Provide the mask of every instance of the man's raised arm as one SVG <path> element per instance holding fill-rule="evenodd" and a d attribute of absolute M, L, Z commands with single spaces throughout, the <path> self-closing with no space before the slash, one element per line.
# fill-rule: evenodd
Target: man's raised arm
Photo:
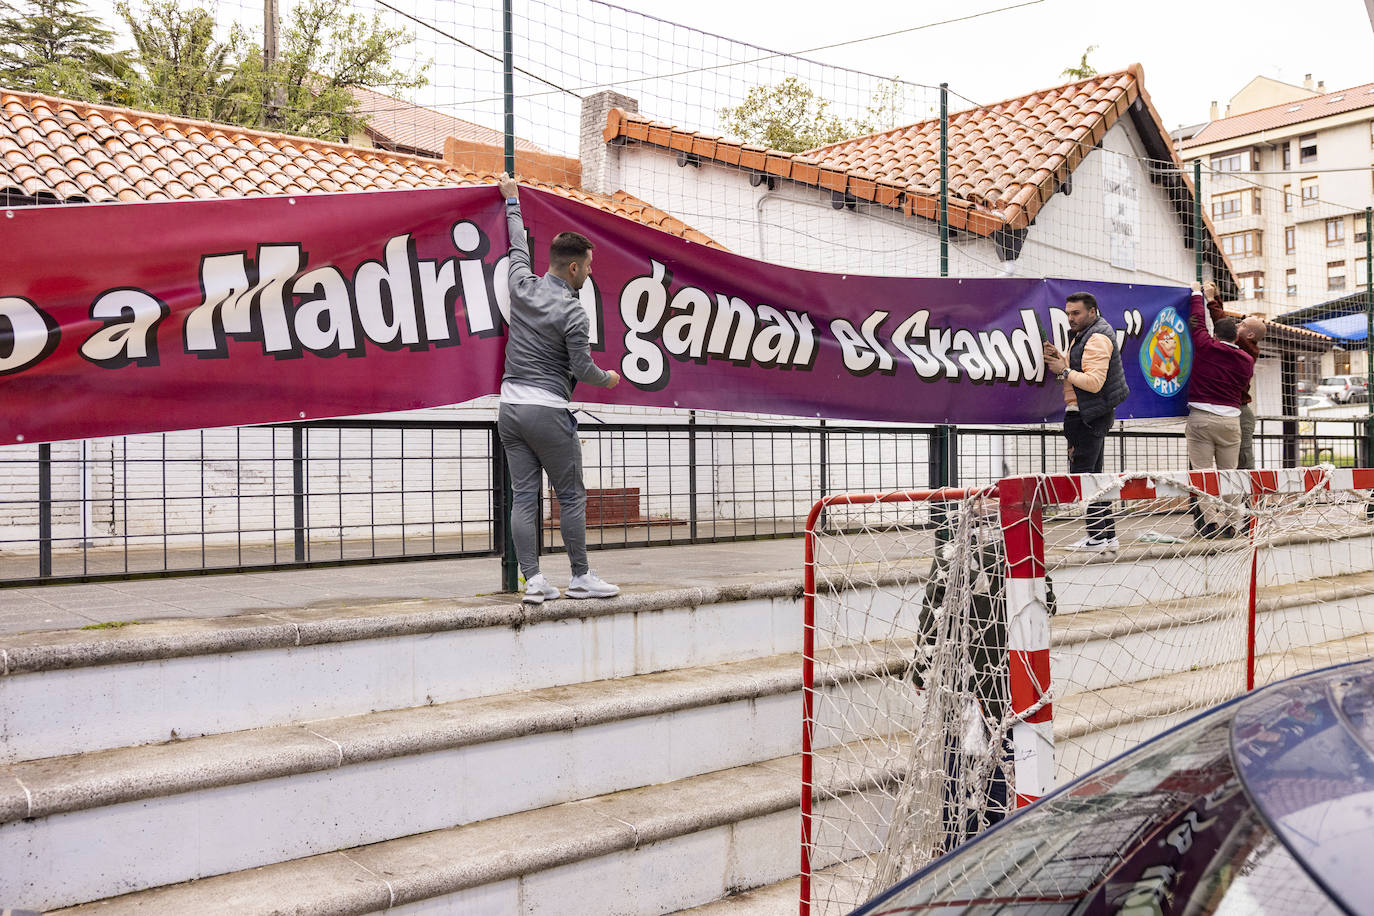
<path fill-rule="evenodd" d="M 509 281 L 512 289 L 538 279 L 532 269 L 532 263 L 528 248 L 527 236 L 520 211 L 518 196 L 518 184 L 504 171 L 498 178 L 498 186 L 502 195 L 505 199 L 510 242 L 509 259 Z"/>

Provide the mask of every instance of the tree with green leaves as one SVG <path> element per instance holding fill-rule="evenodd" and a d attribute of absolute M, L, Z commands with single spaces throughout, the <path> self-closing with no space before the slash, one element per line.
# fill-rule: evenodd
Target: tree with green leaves
<path fill-rule="evenodd" d="M 1064 69 L 1060 75 L 1075 80 L 1087 79 L 1098 74 L 1097 69 L 1090 64 L 1088 60 L 1089 55 L 1099 47 L 1096 45 L 1090 45 L 1084 51 L 1077 66 L 1072 66 Z"/>
<path fill-rule="evenodd" d="M 720 115 L 724 130 L 748 143 L 795 153 L 840 141 L 854 135 L 844 120 L 829 113 L 831 102 L 817 94 L 810 86 L 792 75 L 777 84 L 751 87 L 741 105 L 722 109 Z"/>
<path fill-rule="evenodd" d="M 830 113 L 832 103 L 796 77 L 790 76 L 778 83 L 752 87 L 740 106 L 723 108 L 720 114 L 723 129 L 746 142 L 788 152 L 801 152 L 852 138 L 885 131 L 908 123 L 906 87 L 897 77 L 885 82 L 875 91 L 864 116 L 847 121 Z"/>
<path fill-rule="evenodd" d="M 407 69 L 394 63 L 396 56 L 413 38 L 405 29 L 388 27 L 378 14 L 370 18 L 347 11 L 345 0 L 305 0 L 294 8 L 281 40 L 278 59 L 268 68 L 260 46 L 249 46 L 237 74 L 240 84 L 254 88 L 244 99 L 240 123 L 291 133 L 329 139 L 345 138 L 361 129 L 365 120 L 350 89 L 358 86 L 394 92 L 415 89 L 427 85 L 428 62 Z"/>
<path fill-rule="evenodd" d="M 239 73 L 248 42 L 237 24 L 224 42 L 216 38 L 214 14 L 198 6 L 184 6 L 177 0 L 154 0 L 136 10 L 125 0 L 118 0 L 116 10 L 133 36 L 135 48 L 131 55 L 137 72 L 132 93 L 134 106 L 177 116 L 231 122 L 244 110 L 247 90 Z"/>
<path fill-rule="evenodd" d="M 77 0 L 0 0 L 0 84 L 15 89 L 61 95 L 86 100 L 100 99 L 115 91 L 127 68 L 127 60 L 110 49 L 114 35 Z"/>

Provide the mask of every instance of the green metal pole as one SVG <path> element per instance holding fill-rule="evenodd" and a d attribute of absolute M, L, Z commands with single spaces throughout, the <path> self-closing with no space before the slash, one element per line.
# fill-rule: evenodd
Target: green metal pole
<path fill-rule="evenodd" d="M 504 169 L 510 175 L 515 178 L 514 143 L 515 122 L 514 117 L 513 65 L 513 25 L 512 0 L 503 0 L 503 37 L 504 41 L 503 56 L 504 98 Z"/>
<path fill-rule="evenodd" d="M 1366 400 L 1367 410 L 1362 467 L 1374 466 L 1374 208 L 1365 207 L 1365 220 L 1366 274 L 1364 280 L 1366 323 L 1365 355 L 1366 361 Z M 1365 512 L 1367 520 L 1374 521 L 1374 498 L 1366 502 Z"/>
<path fill-rule="evenodd" d="M 940 141 L 939 164 L 940 171 L 939 188 L 939 265 L 940 277 L 948 277 L 948 255 L 949 235 L 948 212 L 948 83 L 940 83 Z"/>
<path fill-rule="evenodd" d="M 1203 283 L 1203 245 L 1202 198 L 1201 183 L 1202 179 L 1201 160 L 1195 160 L 1194 165 L 1194 197 L 1193 220 L 1193 237 L 1195 253 L 1195 278 L 1198 283 Z"/>
<path fill-rule="evenodd" d="M 504 132 L 504 171 L 515 178 L 514 142 L 513 31 L 512 0 L 503 0 L 503 20 Z M 515 549 L 512 524 L 513 488 L 508 463 L 501 461 L 503 471 L 500 483 L 504 496 L 502 509 L 504 518 L 502 552 L 502 589 L 507 592 L 518 592 L 519 578 L 518 558 Z M 494 441 L 493 448 L 501 448 L 499 441 Z"/>
<path fill-rule="evenodd" d="M 949 276 L 948 149 L 949 120 L 948 115 L 948 83 L 940 83 L 940 116 L 939 161 L 940 173 L 938 215 L 939 239 L 939 274 L 941 278 Z M 942 424 L 936 428 L 931 445 L 935 450 L 935 460 L 932 464 L 931 485 L 938 487 L 948 487 L 954 485 L 953 457 L 956 428 L 948 424 Z M 933 508 L 937 524 L 937 538 L 942 541 L 949 538 L 949 521 L 946 506 L 937 503 Z"/>

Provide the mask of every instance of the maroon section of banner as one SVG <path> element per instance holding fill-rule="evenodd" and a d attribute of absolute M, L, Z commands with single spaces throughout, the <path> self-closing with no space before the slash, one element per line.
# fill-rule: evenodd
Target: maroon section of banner
<path fill-rule="evenodd" d="M 498 391 L 503 360 L 508 236 L 503 203 L 493 187 L 205 201 L 15 208 L 0 215 L 0 393 L 0 444 L 369 414 L 459 403 Z M 521 200 L 536 270 L 546 270 L 548 241 L 560 230 L 580 231 L 596 244 L 592 280 L 580 294 L 591 325 L 595 361 L 626 379 L 614 391 L 577 386 L 575 400 L 822 417 L 919 422 L 1035 422 L 1055 418 L 1064 408 L 1059 385 L 1045 380 L 1041 338 L 1064 341 L 1063 296 L 1069 287 L 1094 290 L 1120 336 L 1133 399 L 1117 415 L 1162 416 L 1180 413 L 1181 400 L 1157 396 L 1139 381 L 1139 333 L 1162 309 L 1182 306 L 1187 293 L 1172 288 L 1028 279 L 916 279 L 821 273 L 771 265 L 704 246 L 551 193 L 523 188 Z"/>

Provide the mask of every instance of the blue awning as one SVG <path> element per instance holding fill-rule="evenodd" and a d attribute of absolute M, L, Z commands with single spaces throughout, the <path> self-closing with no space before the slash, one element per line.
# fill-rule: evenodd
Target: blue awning
<path fill-rule="evenodd" d="M 1277 323 L 1304 328 L 1343 341 L 1364 342 L 1368 335 L 1368 319 L 1365 292 L 1361 291 L 1337 299 L 1291 311 L 1272 319 Z"/>

